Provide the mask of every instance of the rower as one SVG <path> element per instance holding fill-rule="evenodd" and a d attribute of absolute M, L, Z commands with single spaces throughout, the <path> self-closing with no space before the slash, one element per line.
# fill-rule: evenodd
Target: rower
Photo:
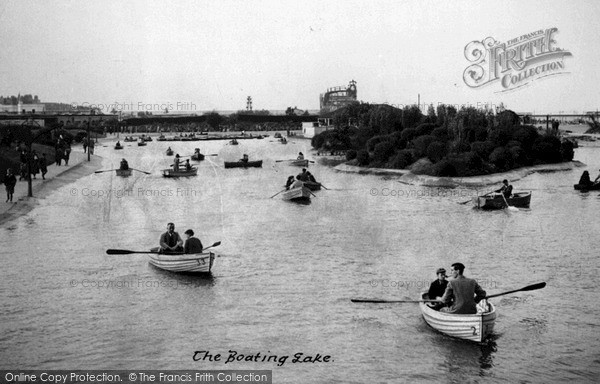
<path fill-rule="evenodd" d="M 304 160 L 304 156 L 302 152 L 299 152 L 299 156 L 298 154 L 297 160 Z"/>
<path fill-rule="evenodd" d="M 191 163 L 190 165 L 189 159 L 186 159 L 186 161 L 185 165 L 186 171 L 190 171 L 192 168 Z"/>
<path fill-rule="evenodd" d="M 249 162 L 249 158 L 247 154 L 243 154 L 243 158 L 239 161 L 246 163 Z"/>
<path fill-rule="evenodd" d="M 290 176 L 289 176 L 286 182 L 285 188 L 287 189 L 285 190 L 289 190 L 292 184 L 294 183 L 295 179 L 293 175 L 292 175 Z"/>
<path fill-rule="evenodd" d="M 128 170 L 129 168 L 128 163 L 125 158 L 123 158 L 120 163 L 120 169 L 123 170 Z"/>
<path fill-rule="evenodd" d="M 504 179 L 503 182 L 503 186 L 499 189 L 494 192 L 499 193 L 503 193 L 504 197 L 506 198 L 510 198 L 512 194 L 513 187 L 509 183 L 507 179 Z"/>
<path fill-rule="evenodd" d="M 176 154 L 173 166 L 174 167 L 174 171 L 179 171 L 179 168 L 180 158 L 179 154 Z"/>
<path fill-rule="evenodd" d="M 306 168 L 303 168 L 302 171 L 302 173 L 297 176 L 298 180 L 303 181 L 308 181 L 309 179 Z"/>

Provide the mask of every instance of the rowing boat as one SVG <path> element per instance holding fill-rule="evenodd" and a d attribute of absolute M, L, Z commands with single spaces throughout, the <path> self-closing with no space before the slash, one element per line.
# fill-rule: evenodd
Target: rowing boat
<path fill-rule="evenodd" d="M 147 142 L 143 140 L 139 140 L 141 141 L 138 141 L 137 145 L 140 146 L 146 146 L 147 144 Z"/>
<path fill-rule="evenodd" d="M 132 172 L 132 170 L 130 169 L 117 169 L 116 171 L 116 175 L 119 176 L 123 177 L 127 177 L 131 176 Z"/>
<path fill-rule="evenodd" d="M 292 160 L 291 159 L 290 164 L 294 166 L 307 167 L 309 163 L 309 160 L 305 159 L 298 159 L 296 160 Z"/>
<path fill-rule="evenodd" d="M 494 193 L 482 196 L 474 197 L 473 200 L 475 207 L 488 210 L 507 208 L 507 204 L 509 206 L 521 208 L 529 208 L 531 199 L 531 191 L 527 192 L 520 192 L 514 193 L 511 197 L 504 199 L 501 193 Z"/>
<path fill-rule="evenodd" d="M 185 254 L 181 253 L 171 254 L 163 254 L 158 252 L 158 248 L 153 248 L 151 251 L 156 253 L 149 254 L 149 263 L 154 266 L 163 270 L 181 273 L 210 273 L 214 262 L 215 254 L 211 252 L 192 254 Z"/>
<path fill-rule="evenodd" d="M 600 183 L 595 183 L 597 184 L 592 184 L 588 185 L 584 184 L 574 184 L 574 189 L 577 190 L 585 191 L 596 190 L 600 190 Z"/>
<path fill-rule="evenodd" d="M 282 193 L 282 198 L 287 201 L 302 202 L 306 202 L 310 201 L 311 192 L 308 188 L 303 185 L 302 186 L 296 187 Z"/>
<path fill-rule="evenodd" d="M 241 161 L 233 162 L 224 162 L 224 167 L 227 168 L 234 168 L 239 167 L 243 168 L 254 167 L 262 167 L 262 160 L 259 160 L 255 161 L 249 161 L 245 162 Z"/>
<path fill-rule="evenodd" d="M 313 191 L 320 190 L 321 188 L 321 183 L 314 181 L 303 181 L 304 185 L 310 190 Z"/>
<path fill-rule="evenodd" d="M 197 152 L 198 153 L 194 153 L 191 157 L 192 160 L 197 161 L 203 161 L 205 159 L 205 155 Z"/>
<path fill-rule="evenodd" d="M 181 169 L 177 170 L 171 169 L 163 169 L 163 176 L 166 177 L 183 177 L 196 176 L 197 174 L 197 170 L 199 170 L 195 167 L 193 167 L 189 170 Z"/>
<path fill-rule="evenodd" d="M 120 150 L 124 148 L 123 147 L 122 145 L 115 145 L 114 149 L 116 150 Z"/>
<path fill-rule="evenodd" d="M 167 150 L 166 153 L 167 156 L 172 156 L 174 152 L 172 151 L 174 150 Z"/>
<path fill-rule="evenodd" d="M 495 306 L 483 299 L 477 306 L 477 314 L 455 314 L 442 312 L 432 309 L 425 302 L 420 302 L 419 305 L 424 319 L 431 327 L 440 332 L 449 336 L 477 342 L 483 342 L 493 331 L 497 314 Z M 429 300 L 428 293 L 423 291 L 422 296 L 422 300 Z M 489 308 L 482 308 L 485 304 Z"/>

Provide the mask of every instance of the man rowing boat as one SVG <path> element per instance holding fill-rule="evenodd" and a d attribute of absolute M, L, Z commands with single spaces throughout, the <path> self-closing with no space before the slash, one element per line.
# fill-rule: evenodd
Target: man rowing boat
<path fill-rule="evenodd" d="M 178 233 L 174 231 L 175 228 L 174 223 L 167 223 L 167 232 L 163 233 L 160 238 L 160 245 L 162 253 L 166 253 L 183 252 L 183 242 L 181 238 Z"/>
<path fill-rule="evenodd" d="M 440 309 L 440 312 L 444 312 L 458 314 L 477 314 L 476 303 L 486 298 L 486 293 L 474 279 L 467 278 L 463 274 L 465 267 L 462 263 L 453 263 L 451 269 L 452 279 L 449 281 L 441 301 L 449 306 Z M 452 299 L 455 300 L 450 304 Z"/>

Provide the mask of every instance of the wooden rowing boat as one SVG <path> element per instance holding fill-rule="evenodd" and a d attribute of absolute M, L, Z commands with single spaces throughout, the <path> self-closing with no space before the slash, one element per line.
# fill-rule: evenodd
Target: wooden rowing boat
<path fill-rule="evenodd" d="M 115 145 L 114 149 L 116 150 L 120 150 L 124 148 L 123 147 L 122 145 Z"/>
<path fill-rule="evenodd" d="M 123 177 L 127 177 L 131 176 L 132 172 L 132 169 L 125 169 L 127 170 L 121 169 L 117 169 L 116 171 L 116 175 L 119 176 Z"/>
<path fill-rule="evenodd" d="M 310 201 L 311 192 L 308 188 L 303 185 L 302 186 L 296 187 L 282 193 L 282 198 L 287 201 L 302 202 L 306 202 Z"/>
<path fill-rule="evenodd" d="M 172 156 L 174 152 L 172 151 L 174 150 L 167 150 L 166 153 L 167 156 Z"/>
<path fill-rule="evenodd" d="M 182 169 L 175 171 L 177 170 L 171 169 L 163 169 L 163 176 L 166 177 L 183 177 L 196 176 L 197 174 L 198 169 L 195 167 L 193 167 L 189 170 Z"/>
<path fill-rule="evenodd" d="M 203 161 L 205 159 L 205 155 L 200 153 L 194 153 L 191 157 L 192 160 L 197 161 Z"/>
<path fill-rule="evenodd" d="M 455 314 L 442 312 L 432 309 L 425 302 L 420 302 L 419 305 L 424 319 L 431 327 L 440 332 L 449 336 L 477 342 L 483 342 L 493 331 L 497 314 L 495 306 L 483 299 L 477 306 L 478 313 L 474 314 Z M 429 300 L 428 293 L 424 291 L 421 296 L 423 300 Z M 483 309 L 484 303 L 487 303 L 490 307 Z"/>
<path fill-rule="evenodd" d="M 298 159 L 296 160 L 292 160 L 291 159 L 290 164 L 294 166 L 307 167 L 309 164 L 309 160 L 305 159 L 300 160 Z"/>
<path fill-rule="evenodd" d="M 237 140 L 235 139 L 234 139 L 230 141 L 230 145 L 237 145 L 239 144 Z"/>
<path fill-rule="evenodd" d="M 576 190 L 585 191 L 596 190 L 600 190 L 600 183 L 596 183 L 598 184 L 585 185 L 587 184 L 574 184 L 574 189 Z"/>
<path fill-rule="evenodd" d="M 321 188 L 321 183 L 314 181 L 303 181 L 304 185 L 310 190 L 313 191 L 320 190 Z"/>
<path fill-rule="evenodd" d="M 242 167 L 240 168 L 257 167 L 262 167 L 262 160 L 259 160 L 255 161 L 249 161 L 245 162 L 241 161 L 233 162 L 224 162 L 224 167 L 227 168 L 237 168 Z"/>
<path fill-rule="evenodd" d="M 149 254 L 149 263 L 154 266 L 163 270 L 178 273 L 210 273 L 213 265 L 214 264 L 215 254 L 211 252 L 192 254 L 185 254 L 181 253 L 171 254 L 158 253 L 158 248 L 154 248 L 150 251 L 157 253 Z"/>
<path fill-rule="evenodd" d="M 138 141 L 137 145 L 140 146 L 146 146 L 147 144 L 147 142 L 143 140 L 139 140 L 141 141 Z"/>
<path fill-rule="evenodd" d="M 494 193 L 486 195 L 473 198 L 473 202 L 476 207 L 482 209 L 490 210 L 497 209 L 502 209 L 507 208 L 507 202 L 509 206 L 521 208 L 529 208 L 531 199 L 531 191 L 527 192 L 518 192 L 513 194 L 510 198 L 506 198 L 506 201 L 500 193 Z"/>

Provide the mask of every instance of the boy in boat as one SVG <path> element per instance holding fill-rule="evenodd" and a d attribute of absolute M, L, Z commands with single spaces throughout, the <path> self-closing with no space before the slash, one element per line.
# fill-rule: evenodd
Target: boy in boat
<path fill-rule="evenodd" d="M 308 175 L 307 170 L 306 168 L 303 168 L 302 171 L 297 177 L 300 181 L 308 181 L 309 179 Z"/>
<path fill-rule="evenodd" d="M 187 159 L 185 165 L 185 167 L 186 171 L 190 171 L 192 168 L 191 163 L 190 165 L 189 159 Z"/>
<path fill-rule="evenodd" d="M 120 163 L 120 169 L 123 170 L 127 170 L 129 169 L 128 164 L 128 162 L 123 158 Z"/>
<path fill-rule="evenodd" d="M 160 248 L 163 253 L 168 253 L 183 252 L 183 242 L 181 238 L 178 233 L 174 231 L 175 228 L 174 223 L 167 223 L 167 232 L 163 233 L 160 238 Z"/>
<path fill-rule="evenodd" d="M 302 152 L 299 152 L 299 156 L 298 154 L 297 160 L 304 160 L 304 156 Z"/>
<path fill-rule="evenodd" d="M 316 180 L 315 177 L 309 172 L 311 171 L 307 171 L 307 178 L 308 180 L 306 181 L 315 182 L 316 184 Z"/>
<path fill-rule="evenodd" d="M 449 306 L 440 309 L 440 312 L 444 312 L 458 314 L 477 314 L 476 303 L 486 298 L 486 293 L 474 279 L 466 278 L 463 274 L 465 267 L 462 263 L 453 263 L 451 269 L 452 279 L 448 281 L 446 289 L 441 301 Z M 455 300 L 450 304 L 452 298 Z"/>
<path fill-rule="evenodd" d="M 432 282 L 429 289 L 428 294 L 429 299 L 434 300 L 441 300 L 444 294 L 448 284 L 448 282 L 446 279 L 446 270 L 443 268 L 439 268 L 436 272 L 438 279 Z M 434 309 L 438 310 L 444 306 L 444 303 L 429 303 L 428 305 Z"/>
<path fill-rule="evenodd" d="M 503 193 L 505 198 L 509 198 L 512 196 L 512 192 L 513 188 L 512 185 L 510 185 L 507 179 L 504 179 L 503 182 L 503 186 L 499 189 L 494 192 L 499 193 Z"/>
<path fill-rule="evenodd" d="M 187 238 L 184 245 L 184 253 L 188 254 L 198 253 L 202 253 L 203 249 L 203 246 L 201 242 L 198 238 L 194 237 L 194 231 L 191 229 L 187 229 L 184 233 L 187 237 Z"/>
<path fill-rule="evenodd" d="M 239 161 L 246 163 L 250 162 L 249 161 L 249 158 L 247 154 L 243 154 L 243 158 Z"/>

